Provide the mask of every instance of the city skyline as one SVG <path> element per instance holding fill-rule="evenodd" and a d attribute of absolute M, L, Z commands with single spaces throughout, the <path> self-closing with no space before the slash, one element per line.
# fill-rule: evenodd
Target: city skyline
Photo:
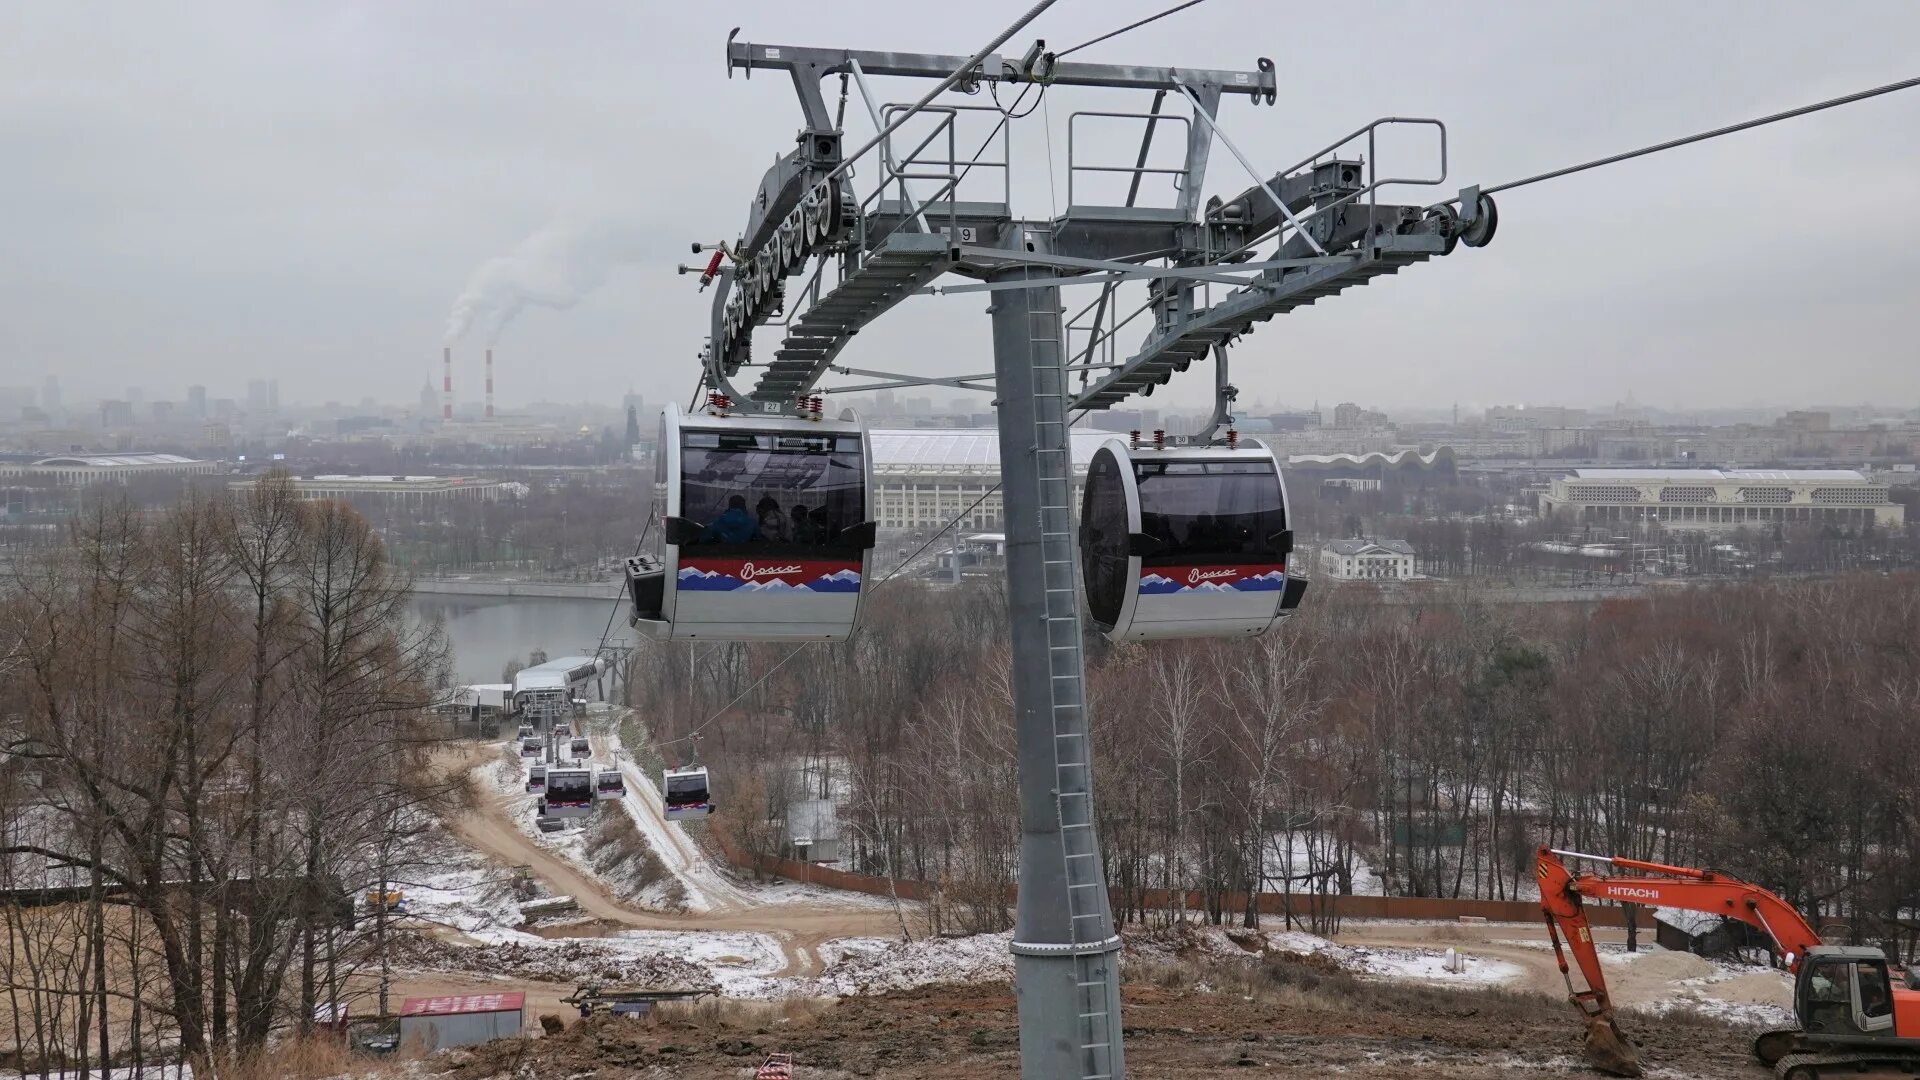
<path fill-rule="evenodd" d="M 565 20 L 508 10 L 448 19 L 430 9 L 340 8 L 271 11 L 215 3 L 177 17 L 135 10 L 104 21 L 73 8 L 17 8 L 0 15 L 0 54 L 17 76 L 0 88 L 0 144 L 14 151 L 0 194 L 26 213 L 0 268 L 8 297 L 0 367 L 72 375 L 69 395 L 106 397 L 159 371 L 242 400 L 248 379 L 280 378 L 287 400 L 407 400 L 436 369 L 456 296 L 500 286 L 486 268 L 563 269 L 582 278 L 511 283 L 571 309 L 525 308 L 496 345 L 501 405 L 614 396 L 629 383 L 691 386 L 709 299 L 674 271 L 691 242 L 729 238 L 741 225 L 751 186 L 711 178 L 755 176 L 798 123 L 785 90 L 722 77 L 712 56 L 736 22 L 762 40 L 811 40 L 821 32 L 813 15 L 766 4 L 746 12 L 580 5 Z M 1884 133 L 1920 124 L 1920 97 L 1898 95 L 1503 196 L 1501 240 L 1490 248 L 1264 327 L 1235 349 L 1235 380 L 1247 396 L 1292 402 L 1351 400 L 1389 409 L 1438 402 L 1640 400 L 1672 409 L 1749 402 L 1920 400 L 1920 370 L 1902 312 L 1918 255 L 1892 231 L 1779 211 L 1834 182 L 1836 161 L 1859 197 L 1896 198 L 1920 183 L 1920 156 Z M 1273 168 L 1375 114 L 1440 115 L 1449 123 L 1452 183 L 1493 182 L 1901 77 L 1920 12 L 1901 4 L 1857 5 L 1840 21 L 1712 3 L 1658 9 L 1664 32 L 1646 36 L 1638 19 L 1567 4 L 1505 6 L 1441 51 L 1385 9 L 1342 11 L 1341 30 L 1379 43 L 1369 81 L 1354 86 L 1327 50 L 1288 54 L 1285 100 L 1272 111 L 1236 104 L 1221 119 L 1252 159 Z M 1260 8 L 1244 0 L 1222 0 L 1086 55 L 1245 67 L 1326 18 L 1245 34 Z M 987 355 L 979 298 L 918 297 L 862 335 L 848 361 L 929 373 Z M 849 3 L 835 13 L 868 47 L 966 50 L 975 38 L 945 19 L 880 18 L 878 3 Z M 478 400 L 484 333 L 457 342 L 456 397 Z M 1043 169 L 1014 184 L 1020 212 L 1044 216 L 1058 205 Z M 1036 22 L 1035 32 L 1070 41 L 1091 17 L 1064 6 Z M 1216 153 L 1207 190 L 1238 190 L 1247 180 L 1230 156 Z M 1130 153 L 1131 132 L 1082 139 L 1086 157 Z M 604 42 L 670 40 L 714 46 L 636 54 Z M 1051 119 L 1104 100 L 1061 91 Z M 685 125 L 671 102 L 696 94 L 704 122 Z M 1168 396 L 1200 400 L 1207 376 L 1179 379 Z M 1845 280 L 1810 269 L 1829 261 L 1836 246 L 1847 252 Z M 1039 129 L 1015 154 L 1045 161 Z M 1723 26 L 1739 21 L 1742 47 L 1723 49 Z M 983 28 L 1012 13 L 980 11 Z"/>

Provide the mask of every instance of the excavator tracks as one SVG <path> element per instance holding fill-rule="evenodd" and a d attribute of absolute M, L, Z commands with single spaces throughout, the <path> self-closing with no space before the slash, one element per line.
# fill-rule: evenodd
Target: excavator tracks
<path fill-rule="evenodd" d="M 1776 1080 L 1817 1080 L 1844 1076 L 1859 1079 L 1872 1077 L 1895 1078 L 1913 1077 L 1920 1068 L 1920 1058 L 1905 1057 L 1891 1058 L 1883 1053 L 1814 1053 L 1792 1054 L 1779 1059 L 1774 1065 Z"/>

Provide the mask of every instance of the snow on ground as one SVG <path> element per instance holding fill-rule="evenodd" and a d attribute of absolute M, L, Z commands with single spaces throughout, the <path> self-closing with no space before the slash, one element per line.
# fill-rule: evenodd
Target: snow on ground
<path fill-rule="evenodd" d="M 521 922 L 517 903 L 509 887 L 508 872 L 462 844 L 443 836 L 435 838 L 436 856 L 427 863 L 432 869 L 412 872 L 394 886 L 406 895 L 406 919 L 453 928 L 478 941 L 498 940 Z"/>
<path fill-rule="evenodd" d="M 657 778 L 644 774 L 623 749 L 617 716 L 596 735 L 620 766 L 628 793 L 620 802 L 646 841 L 685 889 L 687 910 L 701 913 L 719 908 L 798 904 L 811 906 L 855 908 L 890 905 L 889 899 L 786 882 L 758 883 L 738 882 L 705 854 L 680 822 L 665 820 Z"/>
<path fill-rule="evenodd" d="M 1792 1000 L 1793 978 L 1787 971 L 1721 960 L 1704 960 L 1691 954 L 1668 952 L 1628 968 L 1633 978 L 1652 971 L 1667 977 L 1665 986 L 1650 987 L 1641 982 L 1629 986 L 1627 994 L 1615 996 L 1627 1006 L 1657 1015 L 1676 1010 L 1690 1010 L 1744 1026 L 1779 1026 L 1793 1024 Z M 1602 958 L 1607 966 L 1613 958 Z"/>
<path fill-rule="evenodd" d="M 1469 985 L 1486 986 L 1514 983 L 1524 976 L 1524 969 L 1509 961 L 1474 956 L 1469 949 L 1456 946 L 1462 970 L 1456 972 L 1447 969 L 1447 950 L 1426 950 L 1373 947 L 1346 947 L 1338 958 L 1342 965 L 1362 975 L 1398 981 L 1417 981 L 1440 985 Z"/>
<path fill-rule="evenodd" d="M 1238 929 L 1214 926 L 1193 925 L 1128 934 L 1127 953 L 1131 960 L 1161 960 L 1197 954 L 1218 960 L 1251 960 L 1269 951 L 1320 957 L 1362 977 L 1419 981 L 1439 985 L 1486 986 L 1517 982 L 1526 974 L 1518 964 L 1474 954 L 1470 945 L 1453 946 L 1463 958 L 1462 972 L 1446 970 L 1447 945 L 1442 943 L 1433 948 L 1361 946 L 1342 944 L 1302 931 Z"/>
<path fill-rule="evenodd" d="M 1011 982 L 1013 971 L 1009 932 L 956 938 L 936 937 L 909 942 L 864 938 L 829 941 L 818 950 L 826 969 L 820 977 L 810 981 L 816 994 L 838 996 L 882 993 L 937 983 Z"/>
<path fill-rule="evenodd" d="M 779 941 L 772 934 L 748 932 L 626 930 L 594 941 L 614 956 L 643 960 L 654 957 L 672 957 L 704 969 L 723 994 L 735 997 L 784 997 L 786 980 L 774 978 L 786 963 Z"/>
<path fill-rule="evenodd" d="M 1286 879 L 1329 868 L 1334 865 L 1330 858 L 1336 846 L 1331 838 L 1323 833 L 1301 830 L 1290 832 L 1274 832 L 1265 839 L 1268 875 L 1267 888 L 1271 891 L 1281 891 L 1286 885 Z M 1353 895 L 1384 896 L 1384 884 L 1379 875 L 1356 850 L 1350 854 Z M 1306 891 L 1297 880 L 1292 891 Z"/>

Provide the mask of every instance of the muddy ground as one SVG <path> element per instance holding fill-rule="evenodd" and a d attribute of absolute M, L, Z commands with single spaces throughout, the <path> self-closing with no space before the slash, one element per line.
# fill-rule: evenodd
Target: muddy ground
<path fill-rule="evenodd" d="M 1536 996 L 1500 991 L 1468 992 L 1362 981 L 1308 964 L 1274 963 L 1248 974 L 1193 969 L 1160 971 L 1155 982 L 1132 982 L 1124 988 L 1127 1062 L 1132 1077 L 1180 1080 L 1235 1074 L 1475 1080 L 1596 1076 L 1580 1061 L 1580 1026 L 1568 1005 Z M 682 1010 L 654 1021 L 570 1020 L 566 1032 L 544 1039 L 498 1043 L 434 1060 L 448 1080 L 492 1080 L 497 1077 L 592 1075 L 596 1080 L 746 1078 L 770 1051 L 791 1052 L 803 1080 L 877 1076 L 945 1080 L 1019 1076 L 1018 1035 L 1013 997 L 1005 986 L 940 986 L 807 1006 L 738 1004 Z M 1663 1019 L 1628 1017 L 1627 1025 L 1641 1046 L 1651 1077 L 1759 1080 L 1767 1075 L 1747 1055 L 1748 1034 L 1712 1019 L 1671 1014 Z"/>

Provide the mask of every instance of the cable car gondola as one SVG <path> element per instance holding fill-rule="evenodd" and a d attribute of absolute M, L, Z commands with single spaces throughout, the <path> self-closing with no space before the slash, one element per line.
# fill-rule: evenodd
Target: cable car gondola
<path fill-rule="evenodd" d="M 707 816 L 713 810 L 708 785 L 708 770 L 703 766 L 688 766 L 677 769 L 666 769 L 663 776 L 664 804 L 664 816 L 669 820 Z"/>
<path fill-rule="evenodd" d="M 540 816 L 548 818 L 587 817 L 593 812 L 595 792 L 591 770 L 584 768 L 571 768 L 555 767 L 547 772 L 544 796 L 540 804 Z"/>
<path fill-rule="evenodd" d="M 600 769 L 595 772 L 595 788 L 597 796 L 601 798 L 623 798 L 625 793 L 624 779 L 620 769 L 616 766 Z"/>
<path fill-rule="evenodd" d="M 543 762 L 531 765 L 525 787 L 528 793 L 537 793 L 545 791 L 548 771 L 547 767 Z"/>
<path fill-rule="evenodd" d="M 845 640 L 855 623 L 875 539 L 870 448 L 863 426 L 850 413 L 835 421 L 811 416 L 727 416 L 725 409 L 689 415 L 670 405 L 664 412 L 656 477 L 656 513 L 663 524 L 661 557 L 637 556 L 627 561 L 633 626 L 657 638 L 731 640 Z"/>
<path fill-rule="evenodd" d="M 1286 572 L 1292 544 L 1284 482 L 1273 452 L 1257 442 L 1232 440 L 1226 445 L 1165 445 L 1157 434 L 1152 447 L 1131 446 L 1119 438 L 1102 443 L 1090 461 L 1083 497 L 1080 541 L 1085 589 L 1091 614 L 1104 632 L 1115 641 L 1186 637 L 1258 635 L 1299 605 L 1307 581 Z"/>

